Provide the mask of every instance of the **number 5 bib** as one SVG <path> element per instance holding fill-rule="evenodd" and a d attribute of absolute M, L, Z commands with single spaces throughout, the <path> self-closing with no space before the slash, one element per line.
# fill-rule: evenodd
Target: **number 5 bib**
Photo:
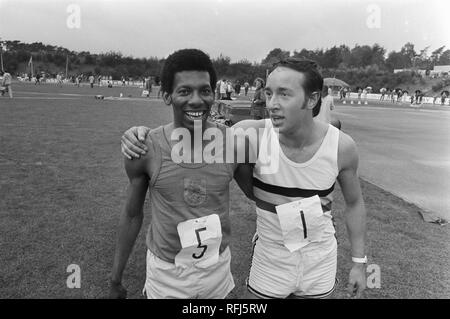
<path fill-rule="evenodd" d="M 177 225 L 177 228 L 182 248 L 179 253 L 175 256 L 175 265 L 185 267 L 195 265 L 200 268 L 206 268 L 211 266 L 218 262 L 219 256 L 219 250 L 222 238 L 222 234 L 220 218 L 217 214 L 213 214 L 199 218 L 193 219 L 181 222 Z"/>
<path fill-rule="evenodd" d="M 322 208 L 319 195 L 316 195 L 311 197 L 276 206 L 277 215 L 278 215 L 285 245 L 291 252 L 293 252 L 305 246 L 310 242 L 318 241 L 322 238 L 324 226 L 323 226 L 331 216 L 324 214 Z"/>

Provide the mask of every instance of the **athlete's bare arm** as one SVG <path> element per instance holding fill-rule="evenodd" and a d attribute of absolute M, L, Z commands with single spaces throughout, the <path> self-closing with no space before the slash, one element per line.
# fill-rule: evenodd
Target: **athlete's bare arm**
<path fill-rule="evenodd" d="M 346 206 L 345 215 L 345 219 L 351 246 L 352 257 L 364 258 L 365 254 L 366 218 L 366 213 L 358 176 L 357 172 L 359 160 L 356 145 L 352 138 L 343 132 L 340 132 L 338 155 L 339 174 L 338 179 L 344 198 Z M 360 297 L 366 286 L 365 265 L 358 263 L 354 263 L 350 272 L 348 288 L 350 294 Z"/>
<path fill-rule="evenodd" d="M 238 153 L 245 152 L 245 163 L 240 163 L 235 172 L 234 177 L 240 188 L 249 199 L 254 200 L 253 187 L 253 169 L 257 156 L 257 146 L 259 139 L 259 128 L 264 128 L 264 120 L 244 120 L 233 125 L 233 127 L 235 134 L 243 134 L 246 139 L 237 139 L 235 154 L 236 159 Z M 255 137 L 253 140 L 251 130 L 255 133 Z"/>
<path fill-rule="evenodd" d="M 148 155 L 139 159 L 133 160 L 125 159 L 124 164 L 127 175 L 129 179 L 129 186 L 127 192 L 127 197 L 124 209 L 120 221 L 113 265 L 111 276 L 111 281 L 110 298 L 126 298 L 126 291 L 121 284 L 122 276 L 124 270 L 130 254 L 133 248 L 136 238 L 140 231 L 143 219 L 143 207 L 149 183 L 150 172 L 148 170 L 150 158 Z"/>

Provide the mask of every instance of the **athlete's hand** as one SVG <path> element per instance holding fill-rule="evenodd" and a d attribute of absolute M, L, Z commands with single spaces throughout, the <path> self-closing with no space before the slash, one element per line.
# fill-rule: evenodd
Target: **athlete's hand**
<path fill-rule="evenodd" d="M 354 263 L 349 275 L 349 280 L 347 288 L 348 293 L 348 297 L 362 298 L 362 294 L 366 287 L 366 269 L 365 264 Z"/>
<path fill-rule="evenodd" d="M 144 126 L 137 127 L 133 127 L 129 129 L 122 135 L 121 142 L 121 151 L 124 156 L 131 160 L 134 158 L 140 158 L 141 155 L 145 155 L 147 150 L 146 144 L 145 146 L 144 142 L 150 129 Z"/>
<path fill-rule="evenodd" d="M 111 281 L 110 283 L 110 287 L 109 298 L 112 299 L 126 299 L 127 295 L 127 290 L 123 287 L 121 283 L 115 283 Z"/>

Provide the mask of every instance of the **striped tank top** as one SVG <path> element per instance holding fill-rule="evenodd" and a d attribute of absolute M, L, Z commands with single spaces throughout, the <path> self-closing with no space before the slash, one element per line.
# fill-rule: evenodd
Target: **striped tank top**
<path fill-rule="evenodd" d="M 308 161 L 301 163 L 292 162 L 283 152 L 279 144 L 278 137 L 274 130 L 270 119 L 266 119 L 264 133 L 260 145 L 260 149 L 253 173 L 253 189 L 256 200 L 257 222 L 257 232 L 261 240 L 283 245 L 283 239 L 282 232 L 275 206 L 287 203 L 316 195 L 320 197 L 323 212 L 330 214 L 333 200 L 333 192 L 339 169 L 337 159 L 339 135 L 339 130 L 331 125 L 328 126 L 327 132 L 318 150 Z M 267 165 L 267 160 L 271 155 L 273 160 L 273 154 L 268 154 L 267 148 L 263 145 L 276 145 L 278 158 L 277 169 L 272 172 L 264 171 L 263 167 Z M 323 230 L 322 239 L 332 236 L 335 232 L 331 219 Z"/>
<path fill-rule="evenodd" d="M 210 164 L 204 163 L 174 163 L 171 158 L 171 147 L 164 132 L 163 126 L 151 130 L 149 134 L 153 145 L 152 172 L 149 184 L 149 190 L 151 210 L 151 219 L 146 238 L 146 243 L 149 250 L 154 254 L 165 261 L 173 263 L 176 255 L 181 251 L 181 243 L 177 228 L 178 224 L 185 221 L 215 214 L 219 216 L 222 234 L 222 238 L 219 249 L 220 254 L 230 243 L 229 196 L 229 186 L 234 174 L 235 164 L 217 163 Z"/>

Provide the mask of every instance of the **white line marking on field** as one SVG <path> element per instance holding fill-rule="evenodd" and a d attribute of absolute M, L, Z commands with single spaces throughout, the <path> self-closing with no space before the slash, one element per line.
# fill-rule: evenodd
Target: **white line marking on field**
<path fill-rule="evenodd" d="M 111 97 L 104 97 L 104 100 L 122 101 L 132 100 L 133 101 L 162 101 L 162 99 L 154 98 L 142 98 L 118 97 L 113 97 L 109 96 Z"/>
<path fill-rule="evenodd" d="M 77 98 L 63 97 L 15 97 L 12 99 L 25 99 L 42 100 L 77 100 Z"/>
<path fill-rule="evenodd" d="M 92 94 L 84 94 L 66 93 L 48 92 L 43 92 L 25 91 L 18 91 L 14 90 L 14 93 L 28 94 L 45 95 L 54 95 L 73 96 L 95 96 Z"/>

